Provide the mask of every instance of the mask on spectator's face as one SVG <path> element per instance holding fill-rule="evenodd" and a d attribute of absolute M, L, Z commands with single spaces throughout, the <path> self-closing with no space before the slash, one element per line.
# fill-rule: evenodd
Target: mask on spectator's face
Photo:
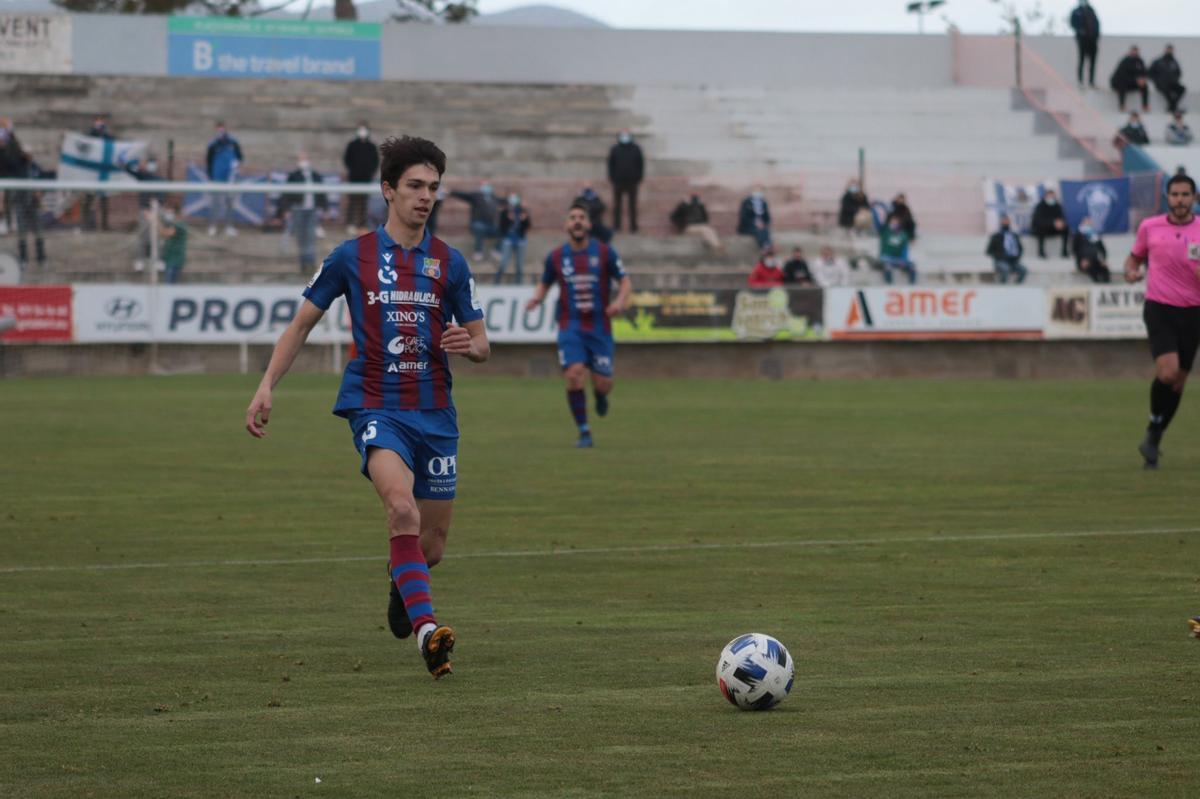
<path fill-rule="evenodd" d="M 1091 238 L 1095 234 L 1095 230 L 1093 226 L 1089 224 L 1082 224 L 1079 228 L 1079 232 L 1085 236 Z"/>
<path fill-rule="evenodd" d="M 224 127 L 220 127 L 216 129 L 217 137 L 223 139 L 227 137 L 227 131 Z"/>
<path fill-rule="evenodd" d="M 360 126 L 357 130 L 357 134 L 359 138 L 364 139 L 368 138 L 369 134 L 368 128 L 364 126 Z"/>
<path fill-rule="evenodd" d="M 857 183 L 851 183 L 848 188 L 848 191 L 852 193 L 856 193 L 859 191 L 859 187 Z"/>
<path fill-rule="evenodd" d="M 144 171 L 148 173 L 153 174 L 157 172 L 157 165 L 156 161 L 152 160 L 148 160 L 144 167 Z"/>
<path fill-rule="evenodd" d="M 175 215 L 173 211 L 169 210 L 164 210 L 161 214 L 161 218 L 163 222 L 169 224 L 175 222 Z"/>
<path fill-rule="evenodd" d="M 299 169 L 306 171 L 310 169 L 311 163 L 306 159 L 301 159 L 298 163 Z"/>
<path fill-rule="evenodd" d="M 1047 205 L 1053 206 L 1057 204 L 1057 199 L 1053 196 L 1046 196 L 1045 201 Z"/>
<path fill-rule="evenodd" d="M 520 204 L 520 199 L 519 195 L 515 194 L 510 194 L 508 198 L 508 202 L 510 206 L 516 206 Z"/>
<path fill-rule="evenodd" d="M 765 195 L 761 190 L 755 190 L 751 195 L 754 200 L 761 201 L 764 199 Z"/>
<path fill-rule="evenodd" d="M 626 132 L 622 132 L 618 138 L 619 142 L 623 144 L 627 144 L 632 142 L 632 135 Z"/>
<path fill-rule="evenodd" d="M 487 183 L 481 184 L 480 191 L 484 196 L 491 196 L 493 189 L 491 185 Z"/>

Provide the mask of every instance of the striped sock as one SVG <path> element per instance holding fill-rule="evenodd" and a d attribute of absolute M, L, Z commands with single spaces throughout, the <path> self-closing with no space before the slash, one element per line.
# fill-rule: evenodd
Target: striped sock
<path fill-rule="evenodd" d="M 586 396 L 584 390 L 581 389 L 577 390 L 568 390 L 567 395 L 569 407 L 576 423 L 581 433 L 586 433 L 589 429 L 587 421 L 587 409 Z"/>
<path fill-rule="evenodd" d="M 431 598 L 428 566 L 420 546 L 419 535 L 401 535 L 390 538 L 391 558 L 391 576 L 400 593 L 413 629 L 419 632 L 425 624 L 436 624 Z"/>

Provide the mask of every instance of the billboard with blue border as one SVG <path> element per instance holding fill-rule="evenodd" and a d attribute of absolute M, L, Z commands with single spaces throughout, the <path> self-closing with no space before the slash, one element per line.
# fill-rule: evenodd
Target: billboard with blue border
<path fill-rule="evenodd" d="M 168 21 L 168 75 L 234 78 L 270 78 L 324 80 L 378 80 L 381 75 L 381 25 L 364 23 L 260 20 L 196 17 L 171 17 Z"/>

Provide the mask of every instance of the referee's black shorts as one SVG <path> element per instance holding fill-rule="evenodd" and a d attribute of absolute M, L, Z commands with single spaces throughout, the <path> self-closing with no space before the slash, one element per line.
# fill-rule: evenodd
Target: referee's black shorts
<path fill-rule="evenodd" d="M 1179 307 L 1165 304 L 1150 300 L 1145 300 L 1143 315 L 1148 334 L 1151 352 L 1154 358 L 1169 353 L 1177 353 L 1181 370 L 1191 371 L 1200 343 L 1200 306 Z"/>

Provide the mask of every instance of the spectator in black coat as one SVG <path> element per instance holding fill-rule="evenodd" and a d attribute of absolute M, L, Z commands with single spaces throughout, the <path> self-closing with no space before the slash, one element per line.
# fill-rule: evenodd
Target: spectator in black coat
<path fill-rule="evenodd" d="M 6 118 L 0 118 L 0 178 L 16 178 L 22 175 L 24 170 L 24 153 L 13 129 L 11 121 Z M 4 215 L 0 235 L 5 235 L 14 228 L 14 216 L 17 206 L 11 191 L 4 191 Z"/>
<path fill-rule="evenodd" d="M 1140 115 L 1135 112 L 1130 114 L 1128 124 L 1119 131 L 1118 140 L 1118 145 L 1129 144 L 1142 145 L 1149 144 L 1149 137 L 1147 132 L 1141 122 Z"/>
<path fill-rule="evenodd" d="M 1031 230 L 1037 240 L 1038 256 L 1043 259 L 1047 257 L 1045 251 L 1045 242 L 1047 238 L 1061 238 L 1061 257 L 1068 258 L 1068 242 L 1069 232 L 1063 209 L 1057 199 L 1056 192 L 1052 190 L 1047 190 L 1034 209 L 1031 222 Z"/>
<path fill-rule="evenodd" d="M 600 196 L 591 186 L 584 188 L 581 192 L 573 201 L 572 205 L 583 205 L 587 210 L 591 227 L 591 236 L 602 242 L 607 244 L 611 242 L 613 235 L 613 230 L 605 224 L 604 217 L 607 207 Z"/>
<path fill-rule="evenodd" d="M 638 188 L 644 177 L 644 157 L 640 146 L 634 142 L 630 130 L 622 130 L 618 137 L 618 143 L 611 148 L 608 160 L 608 178 L 613 187 L 614 203 L 614 229 L 618 231 L 622 230 L 622 198 L 627 198 L 631 232 L 638 233 L 637 210 L 637 202 Z"/>
<path fill-rule="evenodd" d="M 97 229 L 94 207 L 97 198 L 100 211 L 100 221 L 99 230 L 104 231 L 109 231 L 109 207 L 107 195 L 88 193 L 83 196 L 81 213 L 83 228 L 88 231 Z M 107 116 L 102 114 L 96 116 L 90 129 L 85 132 L 87 136 L 108 140 L 114 139 L 113 134 L 109 131 Z"/>
<path fill-rule="evenodd" d="M 1173 45 L 1168 44 L 1163 54 L 1152 62 L 1147 73 L 1158 91 L 1163 95 L 1167 102 L 1169 112 L 1173 113 L 1178 110 L 1179 102 L 1186 92 L 1186 88 L 1181 84 L 1182 70 L 1174 55 Z"/>
<path fill-rule="evenodd" d="M 1107 264 L 1107 251 L 1099 233 L 1095 230 L 1089 217 L 1084 217 L 1081 221 L 1080 225 L 1072 240 L 1072 246 L 1078 271 L 1086 274 L 1096 283 L 1111 283 L 1111 274 Z"/>
<path fill-rule="evenodd" d="M 1119 109 L 1125 111 L 1125 95 L 1132 92 L 1137 92 L 1141 94 L 1143 111 L 1149 111 L 1148 72 L 1136 46 L 1132 46 L 1128 54 L 1119 62 L 1110 79 L 1110 87 L 1118 93 Z"/>
<path fill-rule="evenodd" d="M 1095 89 L 1095 63 L 1100 35 L 1100 22 L 1094 10 L 1087 0 L 1080 0 L 1079 4 L 1070 16 L 1070 25 L 1075 35 L 1078 53 L 1077 80 L 1081 88 L 1084 84 L 1084 66 L 1086 60 L 1089 64 L 1088 84 Z"/>
<path fill-rule="evenodd" d="M 306 274 L 314 271 L 316 267 L 315 239 L 325 237 L 320 222 L 320 214 L 328 208 L 328 199 L 324 193 L 316 192 L 282 194 L 280 202 L 280 211 L 288 217 L 288 229 L 295 238 L 299 259 L 300 272 Z M 287 180 L 288 184 L 323 183 L 321 174 L 313 170 L 306 154 L 300 153 L 298 157 L 297 168 L 288 174 Z"/>
<path fill-rule="evenodd" d="M 771 244 L 770 222 L 771 222 L 769 207 L 765 197 L 765 190 L 760 184 L 753 188 L 751 195 L 745 198 L 740 205 L 737 231 L 739 235 L 745 235 L 754 237 L 759 249 Z"/>
<path fill-rule="evenodd" d="M 894 199 L 892 205 L 892 211 L 898 218 L 901 224 L 901 228 L 908 236 L 910 242 L 916 240 L 917 236 L 917 225 L 914 217 L 908 205 L 904 193 L 899 193 Z"/>
<path fill-rule="evenodd" d="M 869 209 L 869 201 L 856 180 L 852 179 L 847 185 L 846 190 L 841 199 L 838 217 L 838 225 L 848 234 L 856 228 L 856 221 L 860 213 L 864 210 Z"/>
<path fill-rule="evenodd" d="M 696 236 L 702 239 L 709 250 L 713 252 L 724 252 L 724 247 L 716 231 L 709 222 L 708 211 L 698 195 L 692 194 L 689 199 L 680 202 L 670 216 L 670 221 L 677 231 L 683 234 Z"/>
<path fill-rule="evenodd" d="M 816 284 L 801 247 L 797 246 L 793 249 L 791 258 L 783 266 L 784 282 L 787 284 L 793 284 L 799 287 L 812 287 Z"/>
<path fill-rule="evenodd" d="M 476 192 L 452 191 L 450 197 L 467 202 L 470 207 L 470 217 L 469 228 L 474 237 L 474 260 L 479 261 L 485 257 L 484 246 L 490 239 L 493 243 L 492 253 L 499 258 L 499 220 L 500 204 L 490 183 L 485 181 Z"/>
<path fill-rule="evenodd" d="M 1006 214 L 1000 218 L 1000 229 L 989 240 L 985 253 L 992 258 L 999 283 L 1007 283 L 1010 275 L 1015 273 L 1017 283 L 1023 283 L 1026 278 L 1028 270 L 1020 261 L 1023 252 L 1023 248 L 1018 234 L 1012 230 L 1010 218 Z"/>
<path fill-rule="evenodd" d="M 377 145 L 371 140 L 369 130 L 365 122 L 361 122 L 357 130 L 355 138 L 348 143 L 344 151 L 343 163 L 346 169 L 348 182 L 362 184 L 372 182 L 380 163 L 380 157 Z M 352 234 L 366 226 L 367 195 L 361 194 L 352 194 L 348 196 L 346 217 L 348 234 Z"/>

